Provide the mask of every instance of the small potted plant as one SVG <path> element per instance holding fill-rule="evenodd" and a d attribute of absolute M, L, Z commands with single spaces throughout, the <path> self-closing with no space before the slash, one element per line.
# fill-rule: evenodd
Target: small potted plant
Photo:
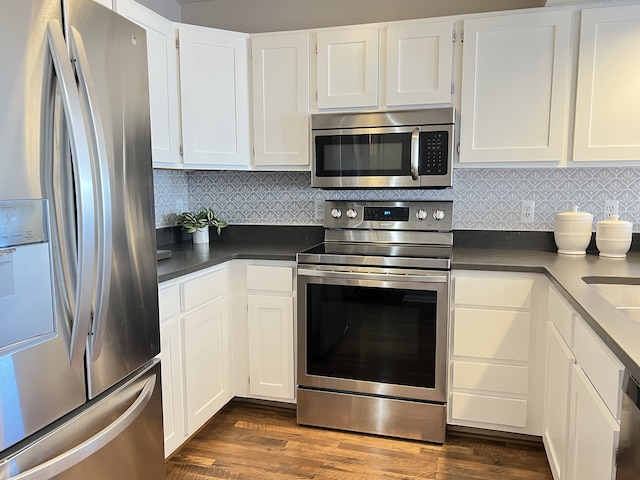
<path fill-rule="evenodd" d="M 176 224 L 193 234 L 193 243 L 209 243 L 209 226 L 215 227 L 219 236 L 223 227 L 229 226 L 227 222 L 216 218 L 214 212 L 211 208 L 200 208 L 196 213 L 184 212 L 176 216 Z"/>

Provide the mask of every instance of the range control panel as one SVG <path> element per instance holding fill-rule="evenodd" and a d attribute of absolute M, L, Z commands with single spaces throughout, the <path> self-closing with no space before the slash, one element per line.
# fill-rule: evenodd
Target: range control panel
<path fill-rule="evenodd" d="M 326 201 L 324 208 L 324 228 L 337 229 L 396 230 L 400 231 L 407 230 L 447 232 L 452 230 L 453 220 L 453 201 Z"/>

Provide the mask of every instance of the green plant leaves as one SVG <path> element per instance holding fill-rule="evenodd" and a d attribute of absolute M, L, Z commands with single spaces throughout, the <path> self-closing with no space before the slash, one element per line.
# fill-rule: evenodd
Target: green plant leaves
<path fill-rule="evenodd" d="M 227 221 L 216 219 L 214 212 L 211 208 L 200 208 L 196 213 L 189 212 L 185 212 L 176 215 L 176 224 L 184 228 L 189 233 L 193 233 L 198 229 L 210 226 L 216 227 L 216 230 L 219 236 L 222 228 L 228 226 Z"/>

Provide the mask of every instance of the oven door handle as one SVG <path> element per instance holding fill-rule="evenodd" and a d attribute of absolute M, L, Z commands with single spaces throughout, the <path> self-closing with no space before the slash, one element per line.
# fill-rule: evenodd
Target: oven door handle
<path fill-rule="evenodd" d="M 390 274 L 370 272 L 337 271 L 333 270 L 320 270 L 305 268 L 298 268 L 298 276 L 323 277 L 327 277 L 339 279 L 354 279 L 371 280 L 388 281 L 392 280 L 397 281 L 417 281 L 425 283 L 444 283 L 448 282 L 448 276 L 444 275 L 434 274 L 430 275 L 409 273 L 405 274 L 398 274 L 390 273 Z"/>

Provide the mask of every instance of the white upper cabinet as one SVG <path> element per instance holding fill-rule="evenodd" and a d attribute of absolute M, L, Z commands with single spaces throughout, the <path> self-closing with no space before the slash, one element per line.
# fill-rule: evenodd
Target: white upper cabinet
<path fill-rule="evenodd" d="M 252 38 L 252 68 L 254 143 L 254 167 L 258 169 L 271 167 L 309 169 L 309 36 L 305 33 L 256 37 Z"/>
<path fill-rule="evenodd" d="M 118 13 L 146 29 L 149 78 L 150 115 L 152 151 L 153 163 L 154 167 L 169 168 L 181 167 L 180 144 L 180 121 L 178 93 L 177 52 L 175 44 L 175 36 L 173 23 L 160 15 L 142 6 L 134 0 L 117 0 L 116 7 Z"/>
<path fill-rule="evenodd" d="M 386 30 L 386 50 L 387 54 L 386 75 L 386 105 L 391 106 L 403 106 L 421 104 L 452 103 L 452 84 L 454 32 L 453 21 L 438 22 L 395 26 L 389 26 Z"/>
<path fill-rule="evenodd" d="M 573 160 L 640 160 L 640 136 L 638 132 L 640 121 L 640 55 L 640 5 L 587 9 L 582 11 L 578 73 L 577 78 L 576 109 Z"/>
<path fill-rule="evenodd" d="M 190 25 L 180 24 L 178 28 L 180 41 L 180 66 L 183 148 L 185 165 L 196 168 L 248 168 L 250 161 L 250 148 L 249 123 L 247 34 L 226 31 Z"/>
<path fill-rule="evenodd" d="M 317 36 L 317 106 L 320 109 L 326 108 L 375 107 L 378 103 L 378 27 L 373 27 L 363 28 L 328 30 L 318 31 Z"/>
<path fill-rule="evenodd" d="M 464 21 L 464 30 L 461 111 L 461 142 L 460 163 L 486 162 L 561 162 L 566 160 L 567 118 L 570 89 L 570 34 L 571 14 L 569 10 L 541 11 L 475 19 Z"/>

